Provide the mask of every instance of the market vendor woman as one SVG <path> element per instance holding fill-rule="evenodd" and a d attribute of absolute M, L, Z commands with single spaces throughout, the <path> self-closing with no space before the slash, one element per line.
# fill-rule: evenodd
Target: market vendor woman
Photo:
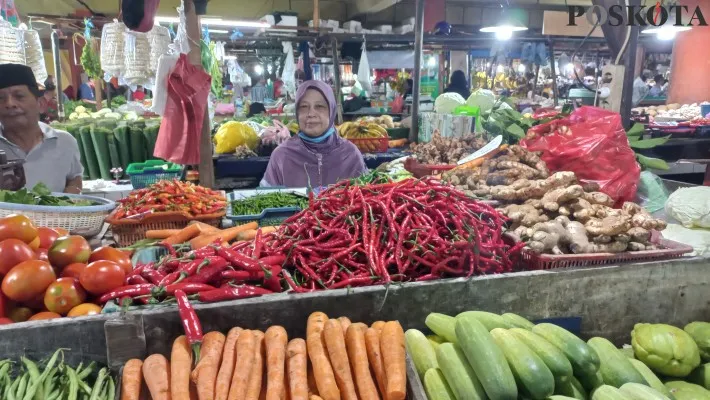
<path fill-rule="evenodd" d="M 80 193 L 82 188 L 82 179 L 83 169 L 81 164 L 78 143 L 71 134 L 54 128 L 39 121 L 40 115 L 40 106 L 38 100 L 40 93 L 34 74 L 29 67 L 17 64 L 0 64 L 0 151 L 4 151 L 8 160 L 23 160 L 26 179 L 26 187 L 31 188 L 41 182 L 54 192 Z"/>
<path fill-rule="evenodd" d="M 339 136 L 334 126 L 336 103 L 331 87 L 324 82 L 311 80 L 302 83 L 298 88 L 296 95 L 296 111 L 299 127 L 298 135 L 281 144 L 273 151 L 261 186 L 309 187 L 318 188 L 333 184 L 340 180 L 360 176 L 367 170 L 362 155 L 355 145 Z"/>

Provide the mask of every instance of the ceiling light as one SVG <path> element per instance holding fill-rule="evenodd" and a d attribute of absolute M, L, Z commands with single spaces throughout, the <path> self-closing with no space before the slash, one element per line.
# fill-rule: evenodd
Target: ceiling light
<path fill-rule="evenodd" d="M 524 64 L 520 64 L 518 67 L 518 72 L 523 73 L 526 71 L 526 66 Z"/>
<path fill-rule="evenodd" d="M 498 65 L 496 68 L 496 73 L 499 74 L 504 72 L 504 66 L 502 65 Z"/>
<path fill-rule="evenodd" d="M 505 41 L 511 39 L 513 35 L 514 30 L 510 29 L 502 29 L 494 31 L 497 40 Z M 507 27 L 498 27 L 501 28 L 509 28 Z"/>
<path fill-rule="evenodd" d="M 272 26 L 268 23 L 257 21 L 233 20 L 224 20 L 220 18 L 202 18 L 200 21 L 202 24 L 207 25 L 227 27 L 242 27 L 265 28 L 269 28 Z M 155 16 L 155 21 L 159 23 L 179 23 L 180 19 L 177 17 Z"/>
<path fill-rule="evenodd" d="M 433 56 L 429 58 L 427 62 L 427 66 L 430 68 L 435 68 L 436 66 L 436 60 Z"/>
<path fill-rule="evenodd" d="M 254 72 L 258 75 L 262 75 L 263 73 L 263 67 L 259 64 L 257 64 L 254 68 Z"/>
<path fill-rule="evenodd" d="M 528 29 L 526 25 L 527 15 L 524 10 L 516 9 L 511 9 L 501 8 L 497 17 L 492 18 L 492 23 L 481 28 L 479 32 L 490 33 L 495 33 L 497 40 L 509 40 L 512 36 L 513 32 L 520 31 L 524 31 Z"/>
<path fill-rule="evenodd" d="M 226 30 L 209 29 L 209 33 L 221 34 L 225 34 L 230 33 L 228 32 L 230 31 Z"/>

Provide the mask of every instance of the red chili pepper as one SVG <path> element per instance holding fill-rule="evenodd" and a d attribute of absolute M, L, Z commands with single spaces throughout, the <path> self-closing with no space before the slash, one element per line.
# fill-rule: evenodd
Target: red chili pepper
<path fill-rule="evenodd" d="M 210 285 L 198 283 L 185 283 L 181 282 L 176 284 L 168 285 L 165 289 L 165 294 L 169 296 L 174 295 L 175 291 L 181 290 L 187 294 L 193 294 L 197 293 L 216 289 L 215 287 Z"/>
<path fill-rule="evenodd" d="M 174 258 L 178 258 L 177 252 L 174 247 L 170 244 L 168 243 L 160 242 L 159 241 L 158 246 L 163 247 L 168 251 L 170 256 Z"/>
<path fill-rule="evenodd" d="M 159 282 L 159 286 L 165 286 L 177 283 L 186 278 L 187 274 L 183 271 L 176 271 L 165 275 L 161 281 Z"/>
<path fill-rule="evenodd" d="M 142 271 L 141 275 L 145 278 L 151 283 L 155 285 L 157 285 L 161 282 L 165 275 L 160 272 L 160 271 L 153 269 L 152 269 L 147 268 Z"/>
<path fill-rule="evenodd" d="M 127 285 L 148 284 L 149 284 L 148 280 L 142 276 L 140 275 L 134 275 L 127 278 L 126 278 L 125 282 Z"/>
<path fill-rule="evenodd" d="M 218 257 L 208 257 L 201 265 L 198 269 L 197 273 L 184 279 L 183 282 L 188 283 L 206 283 L 211 282 L 219 277 L 222 271 L 223 271 L 229 267 L 229 263 L 224 258 Z"/>
<path fill-rule="evenodd" d="M 259 287 L 247 285 L 240 286 L 228 286 L 209 291 L 201 292 L 197 295 L 197 299 L 202 302 L 214 302 L 232 300 L 269 294 L 273 293 L 272 291 Z"/>
<path fill-rule="evenodd" d="M 237 268 L 253 271 L 259 271 L 260 268 L 256 261 L 250 258 L 228 248 L 227 247 L 217 246 L 216 249 L 218 255 L 229 262 L 230 265 Z"/>
<path fill-rule="evenodd" d="M 103 304 L 109 301 L 117 298 L 132 297 L 147 295 L 151 294 L 152 291 L 155 286 L 151 284 L 140 284 L 136 285 L 123 286 L 102 295 L 99 299 L 99 303 Z"/>
<path fill-rule="evenodd" d="M 201 324 L 197 316 L 197 315 L 189 301 L 185 292 L 181 290 L 176 290 L 174 294 L 177 301 L 179 313 L 185 333 L 187 339 L 193 350 L 194 355 L 193 359 L 196 365 L 200 358 L 200 352 L 203 335 Z"/>

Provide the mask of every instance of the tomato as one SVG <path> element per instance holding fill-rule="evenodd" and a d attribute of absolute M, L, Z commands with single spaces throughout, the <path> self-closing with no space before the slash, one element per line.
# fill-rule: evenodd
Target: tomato
<path fill-rule="evenodd" d="M 59 237 L 48 251 L 49 259 L 51 264 L 56 267 L 61 269 L 70 264 L 75 263 L 86 263 L 90 257 L 91 249 L 85 238 L 77 235 Z"/>
<path fill-rule="evenodd" d="M 1 289 L 7 297 L 15 301 L 22 302 L 29 301 L 34 299 L 45 291 L 50 284 L 56 280 L 56 276 L 54 270 L 48 263 L 37 260 L 29 260 L 21 263 L 12 268 L 2 280 Z"/>
<path fill-rule="evenodd" d="M 37 256 L 31 248 L 24 242 L 18 239 L 7 239 L 0 242 L 0 276 L 7 274 L 12 268 L 22 262 L 30 260 L 37 259 Z"/>
<path fill-rule="evenodd" d="M 14 323 L 14 321 L 8 318 L 0 318 L 0 325 L 10 324 Z"/>
<path fill-rule="evenodd" d="M 123 286 L 126 273 L 116 262 L 102 260 L 90 263 L 82 272 L 80 276 L 80 283 L 87 291 L 95 295 L 101 295 L 121 286 Z"/>
<path fill-rule="evenodd" d="M 74 278 L 61 278 L 49 285 L 45 292 L 44 299 L 44 304 L 49 311 L 61 314 L 66 314 L 73 308 L 86 300 L 86 292 L 81 286 L 78 280 Z"/>
<path fill-rule="evenodd" d="M 33 312 L 30 308 L 24 307 L 15 308 L 8 314 L 9 318 L 15 322 L 23 322 L 28 320 L 32 316 Z"/>
<path fill-rule="evenodd" d="M 60 236 L 55 229 L 48 228 L 44 227 L 40 227 L 38 230 L 38 236 L 40 241 L 39 248 L 44 249 L 49 249 L 53 244 Z"/>
<path fill-rule="evenodd" d="M 49 262 L 48 254 L 48 250 L 43 248 L 40 248 L 35 252 L 37 256 L 37 260 L 38 259 L 42 261 Z"/>
<path fill-rule="evenodd" d="M 47 311 L 47 310 L 44 303 L 44 293 L 41 293 L 32 299 L 24 302 L 22 302 L 22 305 L 31 309 L 35 311 L 36 312 Z"/>
<path fill-rule="evenodd" d="M 68 236 L 70 235 L 70 232 L 67 230 L 63 228 L 51 228 L 58 233 L 59 237 Z"/>
<path fill-rule="evenodd" d="M 67 266 L 63 269 L 61 273 L 61 277 L 65 278 L 66 277 L 80 279 L 81 272 L 86 268 L 86 264 L 82 263 L 74 263 Z"/>
<path fill-rule="evenodd" d="M 132 273 L 133 267 L 130 257 L 122 251 L 112 247 L 104 246 L 96 249 L 92 252 L 88 262 L 100 261 L 101 260 L 112 261 L 119 265 L 124 271 L 127 274 Z"/>
<path fill-rule="evenodd" d="M 40 239 L 38 235 L 33 241 L 29 243 L 30 248 L 34 251 L 38 250 L 40 247 Z"/>
<path fill-rule="evenodd" d="M 18 239 L 26 243 L 31 243 L 38 235 L 37 229 L 33 224 L 31 220 L 26 216 L 18 214 L 14 214 L 0 219 L 0 240 L 4 240 L 10 238 Z"/>
<path fill-rule="evenodd" d="M 69 317 L 74 317 L 92 315 L 101 314 L 101 307 L 95 304 L 91 303 L 83 303 L 71 309 L 67 315 Z"/>
<path fill-rule="evenodd" d="M 36 314 L 29 318 L 29 321 L 43 320 L 61 318 L 61 315 L 58 314 L 54 312 L 44 311 L 46 312 L 40 312 Z"/>

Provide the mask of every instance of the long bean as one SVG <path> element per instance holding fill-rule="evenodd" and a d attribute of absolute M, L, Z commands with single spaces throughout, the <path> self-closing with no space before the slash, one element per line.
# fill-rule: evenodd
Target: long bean
<path fill-rule="evenodd" d="M 96 364 L 93 360 L 91 363 L 82 370 L 80 369 L 82 368 L 77 368 L 76 372 L 78 380 L 85 380 L 94 370 L 96 366 Z"/>
<path fill-rule="evenodd" d="M 291 193 L 274 192 L 272 193 L 266 193 L 232 201 L 231 205 L 234 215 L 249 215 L 260 214 L 265 208 L 297 207 L 304 209 L 308 206 L 308 199 L 302 196 Z"/>
<path fill-rule="evenodd" d="M 77 400 L 79 387 L 79 380 L 76 371 L 70 367 L 67 366 L 67 371 L 66 375 L 68 379 L 67 400 Z"/>
<path fill-rule="evenodd" d="M 26 392 L 27 394 L 27 385 L 30 380 L 30 376 L 28 373 L 24 373 L 21 378 L 15 394 L 15 397 L 18 399 L 22 398 L 22 397 Z"/>
<path fill-rule="evenodd" d="M 57 360 L 63 349 L 58 349 L 53 355 L 48 362 L 43 372 L 40 376 L 39 381 L 35 382 L 30 386 L 28 388 L 24 395 L 23 400 L 30 400 L 33 398 L 43 381 L 50 373 L 54 367 Z"/>
<path fill-rule="evenodd" d="M 99 372 L 96 380 L 92 389 L 91 394 L 90 400 L 99 400 L 103 390 L 103 388 L 107 374 L 107 368 L 102 368 Z"/>
<path fill-rule="evenodd" d="M 116 388 L 115 387 L 115 383 L 112 377 L 108 376 L 108 394 L 106 397 L 107 400 L 113 400 L 115 397 L 115 392 Z"/>

